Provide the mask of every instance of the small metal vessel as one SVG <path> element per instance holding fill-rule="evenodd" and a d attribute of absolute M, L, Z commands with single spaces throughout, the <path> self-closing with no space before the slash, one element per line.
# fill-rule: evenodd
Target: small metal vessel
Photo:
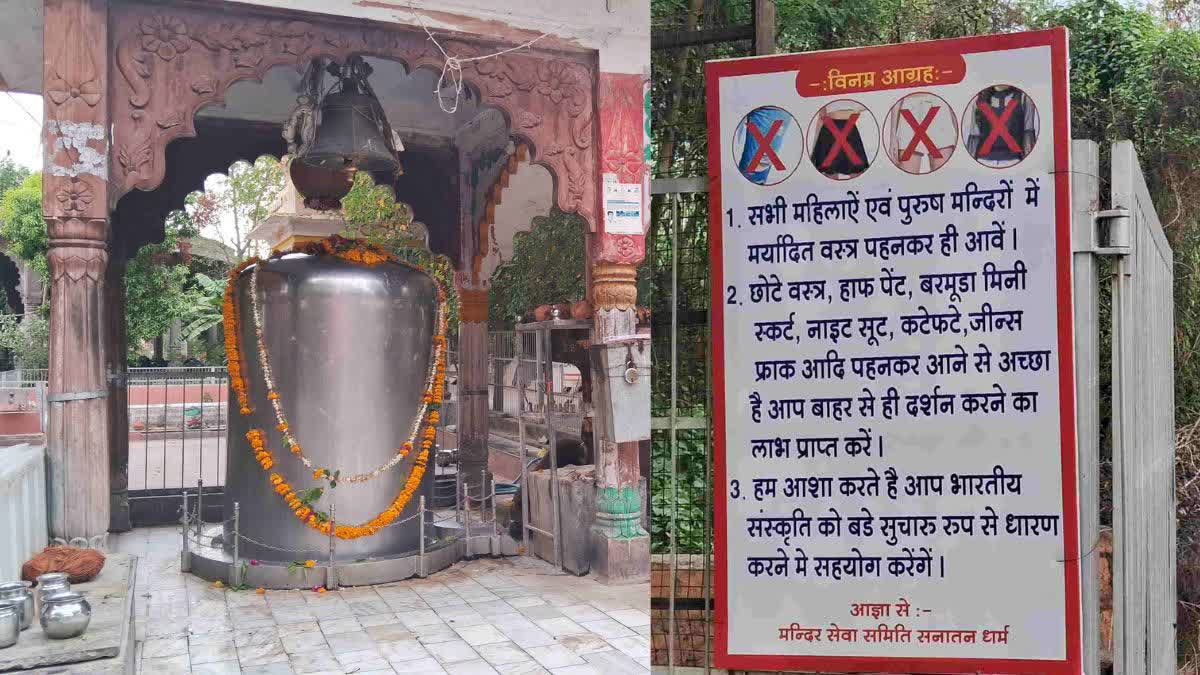
<path fill-rule="evenodd" d="M 25 630 L 30 627 L 35 613 L 35 603 L 30 581 L 18 581 L 0 584 L 0 600 L 11 600 L 19 602 L 21 611 L 20 630 Z"/>
<path fill-rule="evenodd" d="M 10 647 L 17 643 L 20 634 L 21 612 L 21 604 L 17 601 L 3 599 L 0 603 L 0 649 Z"/>
<path fill-rule="evenodd" d="M 56 572 L 41 574 L 36 579 L 37 583 L 38 595 L 43 598 L 48 594 L 63 591 L 69 591 L 71 587 L 66 573 Z"/>
<path fill-rule="evenodd" d="M 86 599 L 79 593 L 67 591 L 54 593 L 43 596 L 40 623 L 47 637 L 54 639 L 67 639 L 77 637 L 84 633 L 90 621 L 92 610 Z"/>

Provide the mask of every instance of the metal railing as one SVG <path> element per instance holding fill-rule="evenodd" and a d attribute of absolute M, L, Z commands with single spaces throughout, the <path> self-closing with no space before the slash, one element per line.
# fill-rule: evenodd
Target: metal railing
<path fill-rule="evenodd" d="M 487 488 L 486 468 L 482 475 L 483 480 L 473 494 L 458 472 L 454 488 L 455 502 L 453 514 L 430 508 L 425 495 L 419 497 L 417 512 L 383 527 L 398 527 L 418 519 L 420 526 L 417 577 L 424 577 L 428 575 L 427 553 L 430 544 L 463 543 L 465 558 L 478 554 L 471 542 L 481 539 L 487 540 L 486 556 L 501 554 L 500 537 L 496 514 L 496 486 L 493 481 Z M 197 547 L 225 547 L 223 527 L 230 524 L 232 562 L 229 566 L 228 583 L 234 589 L 245 583 L 246 568 L 240 555 L 240 544 L 244 542 L 284 554 L 288 557 L 324 558 L 323 563 L 317 566 L 325 575 L 324 587 L 329 591 L 339 588 L 337 569 L 348 562 L 337 560 L 336 503 L 331 503 L 329 512 L 330 526 L 327 549 L 298 549 L 273 545 L 247 536 L 240 531 L 240 503 L 235 501 L 231 517 L 215 524 L 222 527 L 222 534 L 204 534 L 206 523 L 202 516 L 202 489 L 197 489 L 198 498 L 193 501 L 188 490 L 182 490 L 179 497 L 183 505 L 179 512 L 182 535 L 182 572 L 191 572 L 191 552 Z M 456 532 L 447 538 L 434 536 L 438 527 L 452 522 L 457 523 Z M 473 521 L 471 513 L 473 503 L 480 516 Z M 439 488 L 435 480 L 434 492 Z"/>
<path fill-rule="evenodd" d="M 180 488 L 196 484 L 198 479 L 211 487 L 223 485 L 227 458 L 226 436 L 228 389 L 228 378 L 224 367 L 198 367 L 194 368 L 130 368 L 127 378 L 129 421 L 129 487 L 132 499 L 141 498 L 143 492 Z"/>

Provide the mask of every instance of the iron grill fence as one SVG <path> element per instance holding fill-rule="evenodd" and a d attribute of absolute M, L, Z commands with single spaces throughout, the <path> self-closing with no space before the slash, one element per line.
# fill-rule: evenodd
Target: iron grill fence
<path fill-rule="evenodd" d="M 652 360 L 657 377 L 653 380 L 651 479 L 652 594 L 652 664 L 656 666 L 706 668 L 711 666 L 712 550 L 712 464 L 710 436 L 709 358 L 708 207 L 705 179 L 656 179 L 652 188 L 653 235 L 648 247 L 656 290 L 652 310 Z"/>

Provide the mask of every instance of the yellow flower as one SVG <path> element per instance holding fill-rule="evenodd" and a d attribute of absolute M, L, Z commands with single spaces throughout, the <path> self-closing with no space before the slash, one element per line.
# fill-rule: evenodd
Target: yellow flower
<path fill-rule="evenodd" d="M 323 469 L 318 469 L 313 471 L 313 479 L 321 479 L 325 473 Z"/>
<path fill-rule="evenodd" d="M 264 595 L 266 590 L 262 587 L 258 587 L 257 589 L 256 587 L 256 594 L 260 595 Z"/>
<path fill-rule="evenodd" d="M 304 564 L 306 568 L 311 568 L 315 567 L 316 563 L 315 560 L 309 559 L 310 560 L 306 560 Z"/>
<path fill-rule="evenodd" d="M 218 589 L 223 588 L 224 585 L 222 581 L 218 580 L 217 580 L 213 582 L 213 587 Z"/>

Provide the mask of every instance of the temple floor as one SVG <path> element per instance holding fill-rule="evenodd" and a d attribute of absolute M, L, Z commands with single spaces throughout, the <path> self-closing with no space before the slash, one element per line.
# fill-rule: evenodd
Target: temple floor
<path fill-rule="evenodd" d="M 591 578 L 559 573 L 549 564 L 531 557 L 487 558 L 463 561 L 427 578 L 320 593 L 310 591 L 231 591 L 180 571 L 181 536 L 178 525 L 139 529 L 109 537 L 112 550 L 138 555 L 135 607 L 138 673 L 408 673 L 453 674 L 495 673 L 616 674 L 649 672 L 649 583 L 606 587 Z"/>

